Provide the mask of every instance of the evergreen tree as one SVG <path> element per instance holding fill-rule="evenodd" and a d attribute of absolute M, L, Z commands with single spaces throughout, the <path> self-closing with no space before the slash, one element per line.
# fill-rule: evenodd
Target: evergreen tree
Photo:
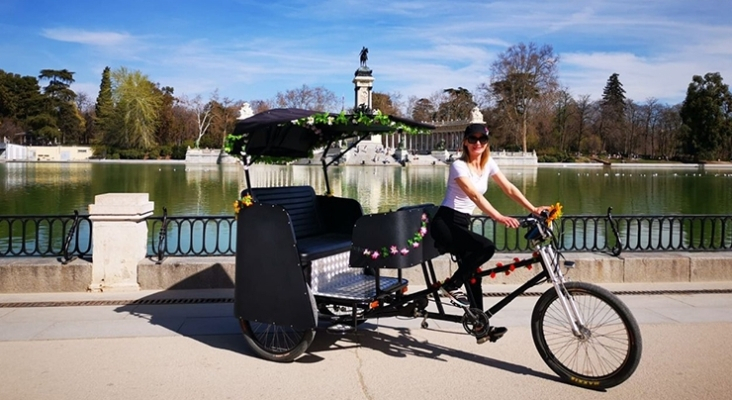
<path fill-rule="evenodd" d="M 434 104 L 430 100 L 426 98 L 419 98 L 414 105 L 411 115 L 411 118 L 417 121 L 421 121 L 426 122 L 431 121 L 435 121 L 436 117 L 436 112 Z"/>
<path fill-rule="evenodd" d="M 106 135 L 109 121 L 114 111 L 114 106 L 112 94 L 111 74 L 110 67 L 106 66 L 103 70 L 99 93 L 96 100 L 94 124 L 95 126 L 95 133 L 97 141 L 101 141 Z"/>
<path fill-rule="evenodd" d="M 627 150 L 623 138 L 624 134 L 626 102 L 625 91 L 619 79 L 619 74 L 613 73 L 608 79 L 607 83 L 603 91 L 602 99 L 600 103 L 601 109 L 600 134 L 605 149 L 610 153 L 621 152 L 625 153 Z"/>
<path fill-rule="evenodd" d="M 472 94 L 469 90 L 459 86 L 457 89 L 453 88 L 445 89 L 443 92 L 449 96 L 447 101 L 441 104 L 440 105 L 437 112 L 437 118 L 440 120 L 449 121 L 469 119 L 471 111 L 475 105 Z"/>
<path fill-rule="evenodd" d="M 75 82 L 73 77 L 74 73 L 65 69 L 59 70 L 43 69 L 37 79 L 47 79 L 50 83 L 43 89 L 44 94 L 50 98 L 48 113 L 55 120 L 53 126 L 48 125 L 42 128 L 39 133 L 48 140 L 52 139 L 57 140 L 63 145 L 67 142 L 78 143 L 84 129 L 84 121 L 79 112 L 75 104 L 76 93 L 70 89 L 70 85 Z"/>
<path fill-rule="evenodd" d="M 730 151 L 728 147 L 732 141 L 732 94 L 719 73 L 707 73 L 704 77 L 694 76 L 687 90 L 687 94 L 680 111 L 680 115 L 683 123 L 682 132 L 682 144 L 684 152 L 697 160 L 702 159 L 714 159 L 724 156 L 729 157 Z"/>

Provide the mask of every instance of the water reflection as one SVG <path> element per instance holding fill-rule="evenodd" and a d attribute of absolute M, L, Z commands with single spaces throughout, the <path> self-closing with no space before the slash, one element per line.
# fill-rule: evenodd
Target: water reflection
<path fill-rule="evenodd" d="M 173 215 L 231 215 L 233 201 L 245 185 L 243 170 L 239 165 L 209 166 L 177 164 L 45 163 L 0 163 L 0 212 L 5 215 L 51 214 L 70 215 L 75 209 L 84 215 L 97 194 L 127 192 L 148 193 L 155 206 L 155 215 L 161 215 L 163 206 Z M 679 169 L 617 169 L 557 167 L 509 168 L 504 166 L 503 173 L 536 204 L 563 203 L 567 215 L 603 215 L 611 206 L 616 214 L 645 214 L 658 215 L 681 214 L 730 214 L 732 172 Z M 358 199 L 367 213 L 383 212 L 407 205 L 441 202 L 445 190 L 448 168 L 440 166 L 349 166 L 330 168 L 330 186 L 334 195 Z M 251 168 L 252 185 L 258 186 L 311 185 L 319 195 L 326 191 L 322 168 L 318 166 L 282 166 L 256 165 Z M 490 184 L 487 196 L 496 208 L 508 215 L 524 215 L 525 211 L 501 193 L 495 184 Z"/>

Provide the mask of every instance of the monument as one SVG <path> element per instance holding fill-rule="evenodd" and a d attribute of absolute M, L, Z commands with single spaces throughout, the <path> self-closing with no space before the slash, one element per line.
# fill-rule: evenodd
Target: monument
<path fill-rule="evenodd" d="M 355 100 L 354 109 L 372 109 L 372 91 L 374 79 L 372 75 L 372 70 L 367 66 L 368 56 L 368 49 L 364 45 L 360 53 L 360 67 L 356 70 L 353 82 L 355 85 Z"/>

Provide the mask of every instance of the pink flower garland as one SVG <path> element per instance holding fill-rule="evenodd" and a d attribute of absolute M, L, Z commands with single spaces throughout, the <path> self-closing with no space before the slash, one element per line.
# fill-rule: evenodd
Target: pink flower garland
<path fill-rule="evenodd" d="M 401 250 L 397 245 L 392 245 L 388 247 L 383 247 L 379 250 L 364 249 L 363 254 L 370 257 L 371 259 L 375 260 L 379 258 L 386 258 L 390 256 L 399 255 L 405 256 L 410 252 L 409 248 L 419 248 L 421 241 L 427 233 L 427 226 L 429 222 L 426 212 L 421 215 L 421 226 L 411 239 L 407 240 L 407 246 L 402 246 Z"/>

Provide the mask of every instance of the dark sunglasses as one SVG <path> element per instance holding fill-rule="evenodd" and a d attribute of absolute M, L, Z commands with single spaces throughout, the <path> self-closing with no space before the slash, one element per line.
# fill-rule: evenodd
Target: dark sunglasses
<path fill-rule="evenodd" d="M 483 136 L 478 137 L 474 136 L 470 135 L 472 136 L 468 136 L 467 139 L 468 143 L 473 144 L 477 144 L 475 143 L 479 142 L 482 144 L 486 144 L 488 141 L 488 136 L 483 135 Z"/>

